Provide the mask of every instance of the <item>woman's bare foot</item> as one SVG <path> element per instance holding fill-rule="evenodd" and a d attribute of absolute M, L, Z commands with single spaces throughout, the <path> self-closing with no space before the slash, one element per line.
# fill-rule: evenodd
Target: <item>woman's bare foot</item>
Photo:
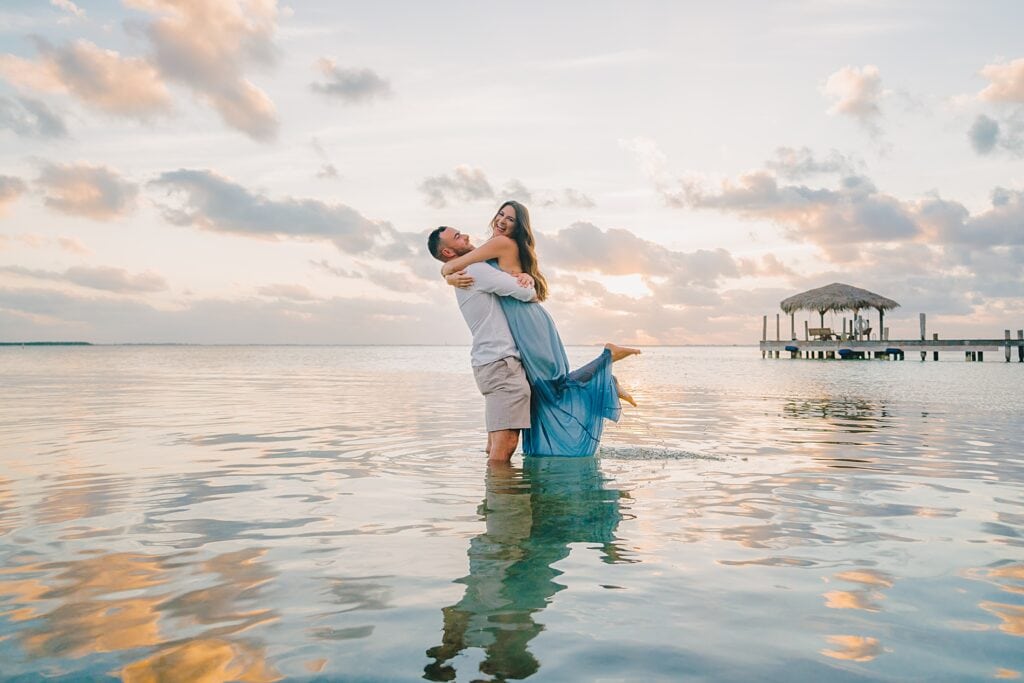
<path fill-rule="evenodd" d="M 617 386 L 617 391 L 618 397 L 622 400 L 626 401 L 634 407 L 637 407 L 637 404 L 631 395 L 619 386 Z"/>
<path fill-rule="evenodd" d="M 634 348 L 621 346 L 611 343 L 606 343 L 604 348 L 611 352 L 613 362 L 617 361 L 632 355 L 640 354 L 641 350 Z"/>

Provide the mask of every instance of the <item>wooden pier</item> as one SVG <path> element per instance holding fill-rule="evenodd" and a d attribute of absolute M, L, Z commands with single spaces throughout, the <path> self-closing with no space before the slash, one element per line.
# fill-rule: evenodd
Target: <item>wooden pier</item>
<path fill-rule="evenodd" d="M 919 355 L 921 362 L 930 359 L 937 362 L 940 353 L 954 353 L 968 362 L 983 361 L 986 353 L 997 357 L 1000 352 L 1006 362 L 1013 360 L 1024 363 L 1024 330 L 1018 329 L 1014 337 L 1007 328 L 1002 338 L 962 339 L 940 339 L 937 333 L 926 339 L 925 330 L 925 314 L 920 314 L 921 333 L 918 339 L 888 339 L 888 327 L 881 330 L 881 339 L 871 339 L 855 333 L 843 322 L 843 331 L 834 333 L 829 328 L 809 328 L 805 322 L 804 339 L 796 339 L 795 329 L 791 327 L 791 339 L 781 339 L 780 320 L 776 314 L 776 340 L 768 340 L 768 317 L 764 316 L 762 337 L 760 348 L 763 358 L 846 359 L 904 360 L 909 356 Z"/>

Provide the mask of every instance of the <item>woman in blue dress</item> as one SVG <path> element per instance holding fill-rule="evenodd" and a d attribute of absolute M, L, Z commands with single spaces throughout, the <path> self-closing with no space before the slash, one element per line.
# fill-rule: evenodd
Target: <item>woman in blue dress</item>
<path fill-rule="evenodd" d="M 605 419 L 617 421 L 621 412 L 620 399 L 636 405 L 631 396 L 620 388 L 611 371 L 613 362 L 641 352 L 636 349 L 608 343 L 598 357 L 576 370 L 570 370 L 565 350 L 552 318 L 539 303 L 525 303 L 510 297 L 499 297 L 532 390 L 531 407 L 531 428 L 523 431 L 523 452 L 528 455 L 592 456 L 599 445 Z M 535 286 L 538 302 L 547 297 L 547 284 L 538 267 L 528 210 L 520 202 L 506 201 L 491 220 L 492 238 L 469 253 L 446 262 L 442 271 L 450 285 L 466 287 L 472 283 L 472 278 L 461 272 L 468 264 L 486 261 L 506 272 L 520 276 L 525 284 Z"/>

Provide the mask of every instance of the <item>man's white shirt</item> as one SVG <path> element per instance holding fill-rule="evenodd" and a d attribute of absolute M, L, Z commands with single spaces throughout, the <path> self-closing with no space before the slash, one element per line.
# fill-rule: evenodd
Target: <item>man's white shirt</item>
<path fill-rule="evenodd" d="M 456 295 L 461 312 L 471 331 L 473 340 L 471 355 L 471 365 L 476 367 L 488 364 L 509 356 L 520 357 L 497 296 L 511 296 L 525 302 L 532 301 L 536 296 L 534 288 L 522 288 L 514 277 L 486 263 L 474 263 L 464 269 L 475 281 L 469 289 L 456 288 Z"/>

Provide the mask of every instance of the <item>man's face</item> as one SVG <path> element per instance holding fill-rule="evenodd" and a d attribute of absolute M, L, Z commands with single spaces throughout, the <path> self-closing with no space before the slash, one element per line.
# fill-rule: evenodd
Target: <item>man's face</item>
<path fill-rule="evenodd" d="M 470 237 L 453 228 L 446 228 L 440 235 L 441 253 L 448 259 L 455 258 L 471 251 L 474 247 L 470 243 Z"/>

